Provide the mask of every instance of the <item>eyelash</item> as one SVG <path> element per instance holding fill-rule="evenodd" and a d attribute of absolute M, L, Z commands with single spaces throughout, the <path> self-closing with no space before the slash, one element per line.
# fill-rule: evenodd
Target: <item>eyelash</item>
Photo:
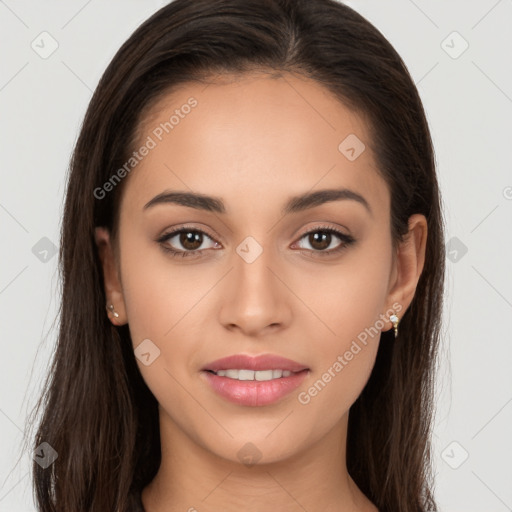
<path fill-rule="evenodd" d="M 317 250 L 299 249 L 300 254 L 307 253 L 315 253 L 322 257 L 332 256 L 339 253 L 355 242 L 354 238 L 334 228 L 324 226 L 320 226 L 305 233 L 298 239 L 299 241 L 311 234 L 319 232 L 334 234 L 343 242 L 337 247 L 328 251 L 324 250 Z M 213 240 L 213 237 L 204 231 L 196 228 L 188 227 L 184 226 L 163 235 L 155 241 L 161 244 L 161 248 L 173 257 L 193 257 L 207 249 L 187 251 L 177 250 L 171 248 L 164 244 L 166 242 L 178 234 L 185 233 L 200 233 L 207 236 Z"/>

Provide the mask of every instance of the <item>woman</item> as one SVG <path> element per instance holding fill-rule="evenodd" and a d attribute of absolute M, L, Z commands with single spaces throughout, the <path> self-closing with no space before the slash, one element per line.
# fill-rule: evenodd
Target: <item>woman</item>
<path fill-rule="evenodd" d="M 403 62 L 380 32 L 353 10 L 331 0 L 175 0 L 142 24 L 119 50 L 101 80 L 90 103 L 71 162 L 62 229 L 60 259 L 63 285 L 59 340 L 40 406 L 45 407 L 34 444 L 55 454 L 46 468 L 36 460 L 32 473 L 39 511 L 190 511 L 273 510 L 414 512 L 436 510 L 430 464 L 430 440 L 434 373 L 441 321 L 444 269 L 443 225 L 431 138 L 419 95 Z"/>

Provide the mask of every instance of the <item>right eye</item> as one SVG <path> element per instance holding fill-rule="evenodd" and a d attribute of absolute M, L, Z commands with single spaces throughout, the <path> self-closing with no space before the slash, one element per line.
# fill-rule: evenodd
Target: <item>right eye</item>
<path fill-rule="evenodd" d="M 191 228 L 181 227 L 161 236 L 157 241 L 161 245 L 162 249 L 174 256 L 180 256 L 184 257 L 197 256 L 204 250 L 210 248 L 218 248 L 219 246 L 218 242 L 214 241 L 211 236 L 203 231 L 196 228 Z M 204 236 L 205 237 L 213 241 L 213 246 L 200 249 L 204 242 Z M 173 247 L 173 244 L 177 245 L 181 245 L 182 249 Z M 172 245 L 171 242 L 174 238 L 175 240 Z"/>

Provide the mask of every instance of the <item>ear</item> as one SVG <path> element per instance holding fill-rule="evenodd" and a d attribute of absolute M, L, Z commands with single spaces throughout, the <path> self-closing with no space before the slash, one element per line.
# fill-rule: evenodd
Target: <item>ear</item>
<path fill-rule="evenodd" d="M 413 300 L 417 285 L 424 266 L 427 235 L 428 230 L 427 223 L 425 216 L 421 214 L 414 214 L 408 220 L 409 229 L 403 241 L 399 245 L 394 262 L 394 266 L 391 278 L 387 302 L 389 310 L 387 311 L 388 317 L 392 310 L 397 314 L 399 318 L 403 316 Z"/>
<path fill-rule="evenodd" d="M 107 299 L 106 310 L 111 321 L 114 325 L 119 326 L 127 323 L 126 309 L 120 280 L 112 242 L 108 229 L 101 227 L 95 227 L 95 239 L 100 259 L 102 264 L 105 294 Z M 107 308 L 111 304 L 115 307 L 113 311 Z M 115 316 L 115 312 L 119 316 Z"/>

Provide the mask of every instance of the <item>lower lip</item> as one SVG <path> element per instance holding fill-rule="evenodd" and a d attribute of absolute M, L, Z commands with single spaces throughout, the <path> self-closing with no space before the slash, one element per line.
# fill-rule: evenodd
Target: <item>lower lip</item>
<path fill-rule="evenodd" d="M 293 373 L 289 376 L 267 381 L 242 381 L 226 377 L 222 377 L 207 371 L 202 372 L 206 377 L 207 381 L 213 389 L 217 393 L 231 402 L 241 405 L 250 406 L 263 406 L 276 402 L 296 389 L 303 382 L 309 371 L 307 369 L 297 373 Z"/>

